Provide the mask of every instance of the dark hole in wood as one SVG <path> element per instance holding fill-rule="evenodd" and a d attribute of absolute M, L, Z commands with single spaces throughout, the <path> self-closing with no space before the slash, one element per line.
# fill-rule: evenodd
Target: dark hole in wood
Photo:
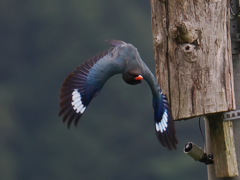
<path fill-rule="evenodd" d="M 235 117 L 235 113 L 232 113 L 232 117 Z"/>
<path fill-rule="evenodd" d="M 230 116 L 231 115 L 227 114 L 227 118 L 230 118 Z"/>
<path fill-rule="evenodd" d="M 188 47 L 187 45 L 185 48 L 186 51 L 190 49 L 189 45 Z"/>

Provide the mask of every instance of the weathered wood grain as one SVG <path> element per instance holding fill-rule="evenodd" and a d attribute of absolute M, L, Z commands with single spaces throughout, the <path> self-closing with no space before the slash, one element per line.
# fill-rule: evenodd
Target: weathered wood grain
<path fill-rule="evenodd" d="M 229 32 L 229 0 L 218 0 L 169 0 L 164 3 L 157 0 L 151 0 L 152 14 L 152 19 L 153 39 L 156 65 L 156 72 L 159 83 L 163 91 L 167 95 L 170 102 L 174 119 L 177 120 L 191 118 L 195 116 L 227 111 L 234 110 L 235 106 L 233 83 L 232 63 L 230 50 L 231 46 Z"/>
<path fill-rule="evenodd" d="M 157 78 L 157 80 L 164 94 L 166 94 L 168 98 L 169 92 L 168 70 L 167 53 L 167 23 L 166 10 L 165 3 L 163 3 L 158 0 L 150 0 L 151 6 L 151 18 L 152 22 L 153 40 L 154 51 L 155 59 L 155 67 Z"/>
<path fill-rule="evenodd" d="M 215 113 L 217 114 L 208 115 L 207 118 L 209 122 L 210 132 L 211 141 L 212 147 L 212 151 L 214 159 L 214 166 L 216 177 L 234 177 L 239 175 L 238 170 L 236 154 L 234 143 L 233 126 L 233 125 L 232 121 L 224 121 L 223 122 L 221 113 Z"/>

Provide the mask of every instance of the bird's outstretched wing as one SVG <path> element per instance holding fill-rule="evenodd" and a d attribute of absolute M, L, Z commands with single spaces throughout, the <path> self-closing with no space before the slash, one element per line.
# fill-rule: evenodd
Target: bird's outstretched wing
<path fill-rule="evenodd" d="M 178 142 L 176 135 L 175 127 L 172 115 L 171 110 L 168 103 L 166 96 L 160 92 L 159 93 L 159 97 L 153 99 L 154 116 L 155 122 L 155 128 L 158 140 L 165 148 L 166 146 L 169 150 L 176 149 L 177 149 L 177 146 L 176 145 Z"/>
<path fill-rule="evenodd" d="M 109 62 L 113 58 L 114 54 L 112 54 L 114 47 L 111 48 L 89 59 L 76 68 L 74 72 L 69 74 L 63 82 L 59 97 L 60 101 L 60 107 L 59 116 L 63 115 L 63 120 L 64 124 L 67 120 L 68 129 L 70 126 L 73 120 L 76 127 L 77 124 L 82 115 L 91 101 L 93 97 L 95 97 L 100 91 L 102 87 L 109 77 L 115 74 L 120 73 L 120 67 L 113 63 Z"/>
<path fill-rule="evenodd" d="M 175 149 L 177 148 L 176 144 L 178 144 L 178 139 L 177 141 L 176 135 L 175 126 L 170 107 L 169 106 L 168 101 L 166 96 L 162 93 L 158 83 L 157 83 L 156 79 L 144 62 L 143 63 L 144 71 L 143 78 L 146 80 L 150 87 L 152 91 L 153 97 L 154 120 L 154 124 L 158 140 L 163 146 L 168 148 L 170 150 Z"/>

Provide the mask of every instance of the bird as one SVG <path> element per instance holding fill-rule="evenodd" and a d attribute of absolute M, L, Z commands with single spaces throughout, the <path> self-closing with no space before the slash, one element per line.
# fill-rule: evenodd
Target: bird
<path fill-rule="evenodd" d="M 76 126 L 89 105 L 92 99 L 99 94 L 103 86 L 109 78 L 116 74 L 122 74 L 122 77 L 125 82 L 130 85 L 135 85 L 140 84 L 144 79 L 148 84 L 152 93 L 152 104 L 154 111 L 154 126 L 159 143 L 170 150 L 177 149 L 178 139 L 177 141 L 175 126 L 171 110 L 166 95 L 163 94 L 155 77 L 148 67 L 142 60 L 136 47 L 129 43 L 119 40 L 107 40 L 107 42 L 112 45 L 110 49 L 98 54 L 82 63 L 71 73 L 65 78 L 60 91 L 59 100 L 60 111 L 59 112 L 59 116 L 63 116 L 63 123 L 67 122 L 68 129 L 73 121 L 75 126 Z"/>

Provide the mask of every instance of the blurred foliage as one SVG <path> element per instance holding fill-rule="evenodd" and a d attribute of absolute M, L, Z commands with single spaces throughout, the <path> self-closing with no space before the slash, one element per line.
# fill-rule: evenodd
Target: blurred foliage
<path fill-rule="evenodd" d="M 131 180 L 136 179 L 141 180 L 174 179 L 195 180 L 206 179 L 207 175 L 205 165 L 195 162 L 182 153 L 182 149 L 186 142 L 193 141 L 197 144 L 203 145 L 197 120 L 176 122 L 177 134 L 179 141 L 178 150 L 170 152 L 158 143 L 153 126 L 153 110 L 151 104 L 151 92 L 146 83 L 136 86 L 130 86 L 124 83 L 119 75 L 109 80 L 98 97 L 94 99 L 79 123 L 78 128 L 67 129 L 58 116 L 58 96 L 61 85 L 67 74 L 74 70 L 77 65 L 98 53 L 110 47 L 104 40 L 111 39 L 120 39 L 131 43 L 137 47 L 144 61 L 154 72 L 154 58 L 152 40 L 150 9 L 149 1 L 139 0 L 128 1 L 124 0 L 104 0 L 100 1 L 94 0 L 71 0 L 67 1 L 59 0 L 24 0 L 20 1 L 12 0 L 2 0 L 0 8 L 0 54 L 1 58 L 0 75 L 0 106 L 1 110 L 0 133 L 0 179 L 9 180 L 33 180 L 100 179 Z"/>

